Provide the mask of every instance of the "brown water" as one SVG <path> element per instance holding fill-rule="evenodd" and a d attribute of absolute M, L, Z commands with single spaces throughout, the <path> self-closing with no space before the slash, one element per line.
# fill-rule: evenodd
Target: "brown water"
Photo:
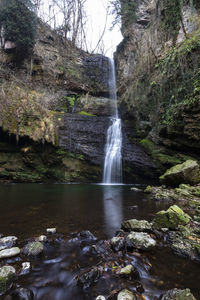
<path fill-rule="evenodd" d="M 125 185 L 115 186 L 89 185 L 41 184 L 6 184 L 0 186 L 0 233 L 18 236 L 20 241 L 32 237 L 44 234 L 47 227 L 56 227 L 58 232 L 63 233 L 65 240 L 69 239 L 71 232 L 89 230 L 98 238 L 108 238 L 114 235 L 115 231 L 119 230 L 122 220 L 132 218 L 152 220 L 154 214 L 158 211 L 168 207 L 170 203 L 152 201 L 142 192 L 134 192 L 130 190 L 130 186 Z M 94 289 L 85 293 L 78 289 L 74 280 L 79 268 L 83 269 L 95 263 L 96 258 L 90 251 L 91 240 L 77 241 L 71 244 L 65 242 L 48 248 L 45 260 L 38 259 L 31 261 L 33 268 L 31 274 L 20 279 L 18 283 L 30 288 L 34 291 L 36 300 L 72 300 L 94 299 L 94 295 L 102 293 L 106 294 L 110 288 L 106 286 L 112 284 L 108 281 L 100 281 Z M 152 253 L 139 257 L 133 255 L 128 257 L 137 268 L 140 274 L 140 280 L 145 290 L 145 299 L 158 299 L 162 291 L 176 287 L 183 288 L 189 287 L 200 300 L 200 288 L 198 283 L 200 279 L 199 264 L 174 256 L 169 248 L 156 248 Z M 148 257 L 147 265 L 144 262 L 144 257 Z M 147 268 L 149 264 L 153 265 L 151 269 Z M 129 288 L 133 288 L 131 282 Z"/>

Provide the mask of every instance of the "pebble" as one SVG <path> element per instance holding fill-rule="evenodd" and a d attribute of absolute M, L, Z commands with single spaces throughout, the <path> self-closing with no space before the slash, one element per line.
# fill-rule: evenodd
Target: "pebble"
<path fill-rule="evenodd" d="M 95 299 L 98 300 L 106 300 L 106 298 L 104 296 L 100 295 Z"/>

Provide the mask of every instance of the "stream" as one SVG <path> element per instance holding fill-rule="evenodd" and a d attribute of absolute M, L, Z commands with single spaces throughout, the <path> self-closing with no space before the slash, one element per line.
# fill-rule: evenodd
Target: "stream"
<path fill-rule="evenodd" d="M 36 300 L 70 300 L 94 299 L 99 294 L 109 295 L 110 286 L 114 288 L 117 283 L 108 280 L 102 279 L 93 287 L 84 292 L 76 284 L 75 278 L 78 272 L 98 263 L 98 258 L 91 250 L 91 246 L 98 242 L 87 237 L 77 237 L 77 233 L 88 229 L 98 240 L 111 238 L 120 227 L 122 221 L 131 218 L 151 220 L 156 212 L 169 206 L 169 203 L 152 201 L 142 192 L 131 191 L 131 185 L 110 185 L 54 184 L 1 184 L 0 189 L 0 232 L 6 235 L 16 235 L 19 239 L 19 243 L 23 244 L 25 240 L 44 234 L 47 227 L 56 227 L 59 234 L 53 243 L 46 248 L 45 257 L 31 259 L 32 270 L 29 275 L 19 277 L 17 284 L 30 288 L 33 292 Z M 169 248 L 162 245 L 162 250 L 159 245 L 154 250 L 145 254 L 130 253 L 124 258 L 132 262 L 139 272 L 140 282 L 143 286 L 145 299 L 156 299 L 165 290 L 173 288 L 190 288 L 196 297 L 200 299 L 199 278 L 200 280 L 199 264 L 173 255 Z M 15 259 L 7 262 L 16 265 L 22 262 Z M 4 295 L 0 299 L 7 299 Z M 134 285 L 130 282 L 130 288 Z"/>

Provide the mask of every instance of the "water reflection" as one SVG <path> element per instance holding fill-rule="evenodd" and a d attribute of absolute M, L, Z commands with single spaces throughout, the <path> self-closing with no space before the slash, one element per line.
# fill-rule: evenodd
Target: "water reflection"
<path fill-rule="evenodd" d="M 121 224 L 124 218 L 123 214 L 122 199 L 122 192 L 121 187 L 114 185 L 105 185 L 103 188 L 103 194 L 104 214 L 105 230 L 106 234 L 110 237 L 115 233 L 116 229 L 121 227 Z"/>

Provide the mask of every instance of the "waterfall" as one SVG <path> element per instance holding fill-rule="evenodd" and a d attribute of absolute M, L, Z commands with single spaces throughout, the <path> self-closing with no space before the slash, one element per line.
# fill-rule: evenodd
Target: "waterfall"
<path fill-rule="evenodd" d="M 121 124 L 121 120 L 118 115 L 117 102 L 116 83 L 115 68 L 114 61 L 110 58 L 110 66 L 109 87 L 110 97 L 111 101 L 114 101 L 114 112 L 112 117 L 110 118 L 111 124 L 107 132 L 107 137 L 105 149 L 104 174 L 103 172 L 103 183 L 109 184 L 112 183 L 122 183 L 122 160 L 121 155 L 122 139 Z"/>

